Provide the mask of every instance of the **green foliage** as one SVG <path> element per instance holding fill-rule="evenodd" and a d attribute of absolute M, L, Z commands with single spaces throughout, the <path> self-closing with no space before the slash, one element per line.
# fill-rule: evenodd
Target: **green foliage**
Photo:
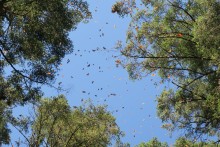
<path fill-rule="evenodd" d="M 163 143 L 157 140 L 159 139 L 156 138 L 154 138 L 148 142 L 144 143 L 140 143 L 140 144 L 136 146 L 138 147 L 168 147 L 168 144 L 167 143 Z"/>
<path fill-rule="evenodd" d="M 73 45 L 68 35 L 69 32 L 76 29 L 77 24 L 84 20 L 85 21 L 91 17 L 91 13 L 89 11 L 87 2 L 80 0 L 5 0 L 1 0 L 0 3 L 0 101 L 1 105 L 8 105 L 8 107 L 4 107 L 4 109 L 8 109 L 12 106 L 19 105 L 23 105 L 29 102 L 36 102 L 42 96 L 42 92 L 40 88 L 42 84 L 51 86 L 55 79 L 56 72 L 59 70 L 59 66 L 65 55 L 71 53 L 73 49 Z M 1 119 L 0 127 L 4 126 L 4 130 L 7 135 L 3 136 L 8 136 L 9 130 L 6 124 L 7 120 L 5 117 L 3 122 Z M 0 142 L 7 143 L 2 141 L 0 137 Z"/>
<path fill-rule="evenodd" d="M 179 138 L 175 141 L 175 142 L 173 146 L 176 147 L 216 147 L 216 144 L 215 143 L 211 141 L 212 142 L 198 142 L 185 139 L 187 138 L 181 137 Z M 159 141 L 158 140 L 157 138 L 153 138 L 153 139 L 145 143 L 144 142 L 140 143 L 137 147 L 168 147 L 168 144 L 165 142 L 163 143 Z"/>
<path fill-rule="evenodd" d="M 14 89 L 20 93 L 24 99 L 14 101 L 13 103 L 18 102 L 20 103 L 35 99 L 39 91 L 33 88 L 39 86 L 33 86 L 33 84 L 49 84 L 54 80 L 56 72 L 59 68 L 61 61 L 67 53 L 71 53 L 73 48 L 72 43 L 68 36 L 69 31 L 76 29 L 77 24 L 83 20 L 85 20 L 91 16 L 90 12 L 88 10 L 88 4 L 81 0 L 55 0 L 51 1 L 47 0 L 34 1 L 30 0 L 4 0 L 0 2 L 0 29 L 1 35 L 0 39 L 1 69 L 0 77 L 2 79 L 2 86 L 6 85 L 12 89 Z M 10 74 L 3 71 L 7 66 L 11 67 L 12 73 Z M 6 88 L 3 88 L 6 99 L 13 99 L 7 95 Z M 6 79 L 11 82 L 8 84 L 4 84 Z M 25 95 L 29 95 L 26 98 Z"/>
<path fill-rule="evenodd" d="M 9 130 L 7 125 L 7 121 L 6 117 L 7 119 L 7 114 L 10 114 L 10 112 L 6 111 L 5 107 L 6 108 L 7 107 L 4 103 L 0 102 L 0 115 L 1 113 L 0 118 L 0 144 L 9 144 L 10 138 L 9 134 L 10 130 Z"/>
<path fill-rule="evenodd" d="M 118 140 L 114 146 L 115 147 L 130 147 L 130 144 L 128 143 L 124 143 L 119 140 L 119 142 Z"/>
<path fill-rule="evenodd" d="M 107 146 L 111 144 L 112 139 L 120 140 L 121 133 L 118 127 L 115 122 L 115 118 L 108 112 L 104 106 L 95 106 L 90 102 L 85 103 L 83 106 L 77 107 L 73 109 L 68 105 L 67 101 L 64 96 L 61 95 L 52 99 L 42 99 L 39 105 L 36 109 L 36 115 L 32 125 L 32 133 L 31 137 L 27 141 L 30 146 L 55 146 L 59 147 L 68 146 L 81 146 L 79 147 L 88 146 L 94 147 L 101 146 Z"/>
<path fill-rule="evenodd" d="M 194 141 L 187 140 L 186 138 L 181 137 L 177 139 L 174 145 L 174 147 L 204 147 L 202 146 L 207 147 L 216 147 L 217 145 L 213 142 L 196 142 L 196 140 Z"/>
<path fill-rule="evenodd" d="M 130 15 L 132 19 L 127 34 L 127 41 L 125 46 L 120 46 L 119 49 L 125 58 L 122 65 L 127 69 L 131 78 L 135 79 L 139 79 L 153 73 L 157 75 L 157 72 L 163 81 L 171 81 L 177 87 L 176 90 L 165 90 L 158 98 L 158 114 L 164 123 L 164 127 L 171 131 L 178 129 L 184 129 L 187 137 L 197 138 L 205 135 L 212 136 L 216 136 L 220 135 L 220 105 L 219 101 L 220 95 L 220 74 L 219 70 L 220 60 L 220 54 L 219 49 L 220 43 L 219 39 L 220 31 L 219 27 L 220 19 L 220 2 L 216 0 L 171 0 L 143 0 L 140 6 L 132 1 L 122 0 L 114 5 L 120 6 L 117 11 L 120 16 Z M 130 12 L 125 11 L 129 8 Z"/>

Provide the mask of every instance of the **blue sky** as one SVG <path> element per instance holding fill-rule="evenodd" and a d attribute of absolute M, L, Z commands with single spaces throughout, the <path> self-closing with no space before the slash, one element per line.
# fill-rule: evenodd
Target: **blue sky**
<path fill-rule="evenodd" d="M 78 28 L 69 35 L 72 40 L 74 45 L 74 52 L 65 58 L 57 82 L 61 81 L 63 86 L 70 91 L 66 95 L 69 101 L 70 105 L 79 105 L 82 99 L 86 99 L 91 98 L 95 103 L 102 104 L 107 104 L 109 109 L 117 119 L 117 122 L 122 131 L 124 131 L 126 135 L 123 139 L 123 141 L 128 142 L 133 146 L 143 141 L 147 141 L 156 136 L 162 141 L 167 141 L 171 144 L 176 137 L 170 138 L 167 131 L 161 128 L 161 121 L 156 116 L 156 95 L 159 95 L 164 85 L 159 86 L 155 86 L 153 82 L 158 81 L 158 77 L 148 77 L 138 81 L 132 81 L 128 76 L 127 72 L 121 67 L 116 67 L 115 62 L 116 58 L 111 57 L 116 56 L 120 54 L 114 47 L 118 40 L 122 40 L 124 44 L 125 42 L 126 31 L 130 22 L 129 18 L 120 19 L 118 15 L 111 13 L 111 7 L 115 1 L 113 0 L 98 0 L 94 1 L 90 0 L 88 2 L 94 18 L 87 24 L 79 24 Z M 52 88 L 50 92 L 46 92 L 49 96 L 53 94 L 58 95 Z M 91 50 L 95 50 L 99 47 L 99 50 L 94 52 Z M 67 65 L 66 63 L 69 58 L 70 61 Z M 172 85 L 167 84 L 166 86 L 171 87 Z M 107 49 L 103 51 L 103 47 Z M 112 94 L 116 94 L 116 96 L 110 95 Z"/>
<path fill-rule="evenodd" d="M 116 118 L 118 124 L 122 131 L 124 131 L 126 135 L 122 140 L 129 143 L 133 146 L 138 144 L 141 142 L 150 140 L 154 137 L 158 137 L 162 141 L 166 141 L 170 144 L 172 144 L 177 136 L 177 135 L 170 138 L 167 131 L 161 128 L 161 122 L 156 115 L 156 95 L 159 95 L 165 85 L 154 86 L 154 82 L 159 80 L 159 77 L 155 76 L 154 77 L 150 76 L 138 81 L 134 81 L 129 78 L 126 70 L 121 67 L 116 67 L 115 62 L 116 58 L 111 57 L 116 56 L 120 54 L 114 47 L 118 40 L 122 40 L 125 44 L 126 29 L 127 30 L 129 23 L 129 18 L 120 19 L 116 14 L 111 14 L 111 6 L 114 4 L 115 0 L 88 0 L 93 17 L 87 24 L 80 23 L 76 30 L 70 33 L 70 37 L 74 45 L 74 52 L 66 57 L 63 61 L 55 86 L 58 86 L 58 82 L 62 82 L 61 86 L 65 89 L 68 89 L 68 93 L 65 92 L 59 93 L 55 90 L 51 88 L 43 88 L 46 96 L 55 96 L 58 94 L 65 94 L 71 106 L 80 105 L 82 100 L 90 98 L 97 104 L 104 104 L 108 105 L 108 110 L 111 111 Z M 166 84 L 167 88 L 173 85 Z M 70 62 L 67 64 L 68 59 Z"/>

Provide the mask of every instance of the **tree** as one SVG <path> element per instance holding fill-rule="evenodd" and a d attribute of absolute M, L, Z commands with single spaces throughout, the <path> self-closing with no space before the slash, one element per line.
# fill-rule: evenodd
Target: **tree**
<path fill-rule="evenodd" d="M 8 108 L 17 105 L 23 105 L 29 102 L 35 102 L 42 96 L 42 92 L 40 88 L 43 85 L 48 85 L 52 87 L 52 83 L 54 82 L 56 73 L 59 69 L 61 62 L 65 55 L 72 52 L 73 46 L 68 36 L 68 32 L 75 30 L 78 23 L 91 17 L 91 14 L 88 9 L 88 4 L 82 0 L 37 0 L 39 1 L 31 0 L 1 0 L 0 3 L 0 110 L 4 113 L 1 113 L 0 122 L 0 130 L 5 130 L 5 133 L 9 132 L 6 124 L 7 120 L 3 115 Z M 0 142 L 8 143 L 8 139 L 4 139 L 0 138 Z"/>
<path fill-rule="evenodd" d="M 31 137 L 25 137 L 27 145 L 32 147 L 47 146 L 56 146 L 60 147 L 67 146 L 81 146 L 79 147 L 87 146 L 102 147 L 110 145 L 113 138 L 120 142 L 120 137 L 122 133 L 116 123 L 114 118 L 111 113 L 107 111 L 105 106 L 94 106 L 90 101 L 79 107 L 75 107 L 73 110 L 68 104 L 66 98 L 62 95 L 50 99 L 46 98 L 41 100 L 39 104 L 36 108 L 36 112 L 32 121 L 31 126 Z M 22 133 L 24 137 L 26 133 Z M 20 127 L 20 133 L 22 130 Z"/>
<path fill-rule="evenodd" d="M 197 142 L 195 139 L 194 141 L 188 140 L 185 138 L 183 137 L 179 137 L 181 138 L 178 138 L 175 142 L 174 146 L 177 147 L 192 147 L 190 146 L 199 147 L 204 147 L 202 146 L 209 147 L 215 147 L 216 145 L 216 143 L 212 141 L 204 142 Z"/>
<path fill-rule="evenodd" d="M 165 89 L 163 93 L 158 97 L 158 114 L 162 121 L 168 123 L 163 126 L 172 131 L 176 129 L 184 129 L 185 133 L 187 137 L 198 138 L 202 137 L 203 135 L 214 136 L 220 135 L 220 82 L 220 72 L 219 68 L 220 62 L 220 54 L 219 50 L 220 42 L 220 31 L 219 27 L 220 19 L 220 2 L 217 0 L 212 0 L 208 1 L 204 0 L 143 0 L 139 7 L 135 0 L 120 0 L 112 8 L 112 13 L 117 13 L 121 16 L 130 15 L 132 20 L 128 28 L 126 45 L 118 44 L 117 48 L 119 49 L 124 57 L 119 63 L 126 68 L 131 78 L 135 79 L 139 79 L 147 75 L 158 73 L 161 78 L 161 82 L 168 81 L 173 83 L 176 87 L 175 89 Z"/>
<path fill-rule="evenodd" d="M 168 144 L 167 143 L 163 143 L 158 140 L 157 138 L 154 138 L 148 142 L 145 143 L 143 142 L 136 146 L 139 147 L 168 147 Z"/>
<path fill-rule="evenodd" d="M 0 101 L 1 104 L 0 105 L 1 106 L 0 109 L 0 115 L 1 113 L 0 118 L 0 145 L 3 144 L 8 144 L 10 140 L 10 136 L 9 135 L 10 129 L 8 127 L 7 121 L 6 117 L 7 119 L 7 114 L 12 113 L 8 110 L 5 110 L 7 106 L 7 105 L 4 104 Z"/>
<path fill-rule="evenodd" d="M 78 23 L 90 17 L 90 13 L 88 10 L 88 4 L 81 0 L 56 0 L 52 1 L 46 0 L 41 0 L 37 1 L 31 0 L 17 0 L 16 2 L 12 0 L 2 0 L 0 3 L 0 31 L 1 37 L 0 37 L 1 73 L 0 71 L 1 100 L 6 100 L 9 104 L 22 103 L 36 99 L 39 91 L 40 90 L 39 85 L 45 84 L 49 85 L 54 79 L 60 64 L 65 55 L 72 52 L 73 48 L 71 41 L 68 37 L 68 32 L 75 29 Z M 6 69 L 7 66 L 11 67 L 7 72 Z M 7 73 L 11 71 L 11 75 Z"/>
<path fill-rule="evenodd" d="M 176 147 L 204 147 L 202 146 L 210 147 L 214 147 L 217 145 L 213 142 L 197 142 L 193 141 L 195 142 L 185 139 L 187 138 L 181 137 L 179 138 L 175 141 L 175 142 L 173 146 Z M 164 143 L 160 142 L 157 138 L 153 138 L 153 139 L 145 143 L 144 142 L 140 143 L 137 147 L 168 147 L 168 145 L 165 141 Z"/>
<path fill-rule="evenodd" d="M 128 143 L 124 143 L 120 141 L 122 140 L 120 140 L 116 141 L 116 143 L 114 145 L 114 147 L 130 147 L 130 144 Z"/>

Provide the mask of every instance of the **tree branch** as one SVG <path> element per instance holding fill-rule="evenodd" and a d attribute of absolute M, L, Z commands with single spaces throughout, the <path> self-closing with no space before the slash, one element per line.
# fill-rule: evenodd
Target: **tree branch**
<path fill-rule="evenodd" d="M 206 98 L 200 95 L 196 94 L 195 94 L 190 90 L 188 90 L 188 89 L 184 87 L 179 85 L 172 81 L 172 85 L 173 84 L 179 88 L 180 88 L 189 92 L 193 95 L 196 95 L 202 98 L 201 100 L 206 100 Z"/>
<path fill-rule="evenodd" d="M 0 52 L 9 65 L 11 66 L 14 71 L 23 77 L 29 79 L 29 80 L 34 82 L 37 83 L 41 84 L 45 84 L 45 82 L 37 81 L 36 81 L 25 75 L 15 68 L 14 66 L 9 60 L 4 53 L 2 49 L 0 49 Z M 2 45 L 3 45 L 1 41 L 0 42 Z"/>
<path fill-rule="evenodd" d="M 70 136 L 66 143 L 65 147 L 68 147 L 68 145 L 72 138 L 75 134 L 80 128 L 80 127 L 81 126 L 77 127 L 73 132 L 72 131 Z M 68 124 L 69 126 L 69 123 Z"/>
<path fill-rule="evenodd" d="M 64 91 L 66 90 L 62 89 L 56 87 L 45 81 L 38 81 L 33 79 L 26 75 L 25 75 L 14 67 L 14 66 L 6 56 L 3 51 L 4 50 L 0 49 L 0 52 L 2 56 L 3 56 L 6 61 L 11 67 L 14 71 L 26 79 L 27 79 L 32 82 L 34 82 L 40 84 L 45 84 L 58 90 L 64 90 Z M 5 48 L 9 50 L 1 40 L 0 41 L 0 42 L 3 48 Z"/>
<path fill-rule="evenodd" d="M 169 67 L 155 66 L 148 66 L 151 68 L 158 69 L 163 69 L 172 70 L 176 71 L 174 70 L 181 71 L 188 71 L 199 74 L 203 75 L 204 74 L 190 69 L 184 68 L 173 68 Z"/>
<path fill-rule="evenodd" d="M 197 80 L 202 79 L 200 78 L 204 78 L 203 77 L 216 72 L 217 71 L 213 71 L 209 72 L 198 77 L 194 79 L 186 85 L 183 85 L 187 87 L 188 86 Z"/>
<path fill-rule="evenodd" d="M 142 56 L 128 55 L 122 52 L 122 56 L 123 55 L 127 57 L 138 58 L 144 58 L 148 59 L 146 58 L 155 59 L 188 59 L 203 60 L 213 60 L 209 58 L 196 57 L 194 56 L 166 56 L 168 57 L 164 56 Z"/>
<path fill-rule="evenodd" d="M 168 1 L 171 5 L 172 6 L 179 9 L 183 10 L 191 19 L 192 20 L 195 22 L 196 22 L 192 15 L 185 9 L 179 6 L 174 4 L 168 0 Z"/>
<path fill-rule="evenodd" d="M 10 122 L 11 125 L 18 131 L 19 131 L 19 132 L 26 140 L 29 144 L 30 144 L 30 143 L 29 139 L 25 136 L 23 132 L 17 128 L 14 124 Z"/>

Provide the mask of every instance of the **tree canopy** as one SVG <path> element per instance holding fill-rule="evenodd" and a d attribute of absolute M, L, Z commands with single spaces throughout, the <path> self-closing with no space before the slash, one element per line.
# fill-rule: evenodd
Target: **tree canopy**
<path fill-rule="evenodd" d="M 71 53 L 73 49 L 72 43 L 67 34 L 72 30 L 76 29 L 77 24 L 83 20 L 85 20 L 92 15 L 89 11 L 87 2 L 80 0 L 55 0 L 51 1 L 47 0 L 41 0 L 37 1 L 31 0 L 2 0 L 0 3 L 0 59 L 0 78 L 1 100 L 6 101 L 9 105 L 17 103 L 24 103 L 27 101 L 31 101 L 38 98 L 40 89 L 40 85 L 45 84 L 52 86 L 50 83 L 54 81 L 56 73 L 62 60 L 66 54 Z"/>
<path fill-rule="evenodd" d="M 0 119 L 0 132 L 3 132 L 3 137 L 0 137 L 0 143 L 8 143 L 9 139 L 9 130 L 7 127 L 7 119 L 10 113 L 9 108 L 16 105 L 23 105 L 29 102 L 35 102 L 42 96 L 41 85 L 47 85 L 53 87 L 52 83 L 53 83 L 60 64 L 65 55 L 71 53 L 73 49 L 72 43 L 68 36 L 69 32 L 76 29 L 78 23 L 84 20 L 87 20 L 92 16 L 88 9 L 88 5 L 86 1 L 80 0 L 37 0 L 39 1 L 31 0 L 1 0 L 0 3 L 0 110 L 1 114 Z"/>
<path fill-rule="evenodd" d="M 110 146 L 112 139 L 116 139 L 116 146 L 130 146 L 119 141 L 122 133 L 116 123 L 115 119 L 105 106 L 95 106 L 91 103 L 87 103 L 82 106 L 71 108 L 68 104 L 66 98 L 62 95 L 48 99 L 42 99 L 43 94 L 42 85 L 46 85 L 56 88 L 53 85 L 62 60 L 65 56 L 73 51 L 73 45 L 69 37 L 69 32 L 76 29 L 78 23 L 88 20 L 91 16 L 87 2 L 83 0 L 1 0 L 0 5 L 0 145 L 10 143 L 10 134 L 9 123 L 17 129 L 25 139 L 25 145 L 32 146 Z M 175 88 L 165 88 L 157 98 L 157 114 L 164 123 L 162 127 L 170 131 L 183 130 L 184 137 L 178 138 L 173 146 L 213 146 L 220 141 L 220 72 L 219 68 L 220 60 L 220 26 L 220 0 L 144 0 L 140 1 L 132 0 L 119 0 L 112 7 L 112 13 L 117 13 L 120 17 L 131 16 L 131 21 L 127 33 L 126 45 L 124 45 L 119 41 L 116 47 L 121 53 L 121 59 L 116 60 L 117 65 L 122 65 L 128 72 L 131 79 L 139 79 L 151 75 L 158 75 L 161 79 L 160 83 L 171 82 Z M 35 105 L 33 118 L 21 115 L 15 118 L 11 110 L 18 105 L 24 105 L 28 103 Z M 160 142 L 156 137 L 148 142 L 137 145 L 141 147 L 153 146 L 168 147 L 167 143 Z M 210 142 L 206 141 L 211 138 L 216 140 Z M 22 143 L 18 141 L 18 146 Z"/>
<path fill-rule="evenodd" d="M 204 147 L 202 146 L 209 147 L 215 147 L 216 145 L 215 143 L 211 141 L 212 142 L 197 142 L 193 141 L 195 142 L 185 139 L 187 138 L 181 137 L 179 138 L 178 138 L 172 146 L 177 147 Z M 165 142 L 160 142 L 157 138 L 153 138 L 153 139 L 147 142 L 143 142 L 136 146 L 139 147 L 168 147 L 168 144 Z"/>
<path fill-rule="evenodd" d="M 26 136 L 21 127 L 18 129 L 22 132 L 26 139 L 25 143 L 29 146 L 61 146 L 59 147 L 68 146 L 81 146 L 79 147 L 88 146 L 92 146 L 96 147 L 98 146 L 102 147 L 110 145 L 114 139 L 119 142 L 122 133 L 116 123 L 114 118 L 111 113 L 107 111 L 106 106 L 95 106 L 89 101 L 85 102 L 82 106 L 76 107 L 71 108 L 68 104 L 66 99 L 63 95 L 59 95 L 59 96 L 51 98 L 46 98 L 41 100 L 39 104 L 35 108 L 35 112 L 33 116 L 33 120 L 29 120 L 31 127 L 31 133 L 30 137 Z"/>
<path fill-rule="evenodd" d="M 158 140 L 157 138 L 155 138 L 151 139 L 151 140 L 147 142 L 143 142 L 136 146 L 137 147 L 168 147 L 168 144 L 167 143 L 163 143 Z"/>
<path fill-rule="evenodd" d="M 204 135 L 213 136 L 218 136 L 220 132 L 220 100 L 219 102 L 220 94 L 220 72 L 219 68 L 220 60 L 220 47 L 220 30 L 219 26 L 220 20 L 220 2 L 216 0 L 144 0 L 139 4 L 133 0 L 120 0 L 112 8 L 112 12 L 118 14 L 123 17 L 127 15 L 132 19 L 127 32 L 127 38 L 126 45 L 118 44 L 117 48 L 120 50 L 123 57 L 119 63 L 126 68 L 131 78 L 136 79 L 140 79 L 151 74 L 157 74 L 162 78 L 161 83 L 168 81 L 177 87 L 173 89 L 165 89 L 158 98 L 158 104 L 157 108 L 159 117 L 166 123 L 162 126 L 171 131 L 178 129 L 184 129 L 186 136 L 196 139 Z"/>

